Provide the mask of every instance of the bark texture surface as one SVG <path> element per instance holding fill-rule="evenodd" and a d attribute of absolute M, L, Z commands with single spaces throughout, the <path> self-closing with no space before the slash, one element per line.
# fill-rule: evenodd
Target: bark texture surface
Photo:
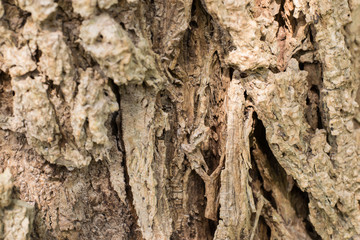
<path fill-rule="evenodd" d="M 232 239 L 360 239 L 360 93 L 358 89 L 360 76 L 360 0 L 354 0 L 118 0 L 0 0 L 0 173 L 0 235 L 6 239 L 110 239 Z"/>

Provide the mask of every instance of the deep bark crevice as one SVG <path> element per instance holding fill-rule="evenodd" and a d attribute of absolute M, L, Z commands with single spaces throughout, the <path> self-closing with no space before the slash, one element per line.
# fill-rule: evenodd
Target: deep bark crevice
<path fill-rule="evenodd" d="M 124 169 L 124 176 L 126 196 L 127 202 L 130 209 L 131 214 L 134 220 L 130 227 L 130 234 L 129 232 L 130 239 L 138 239 L 138 238 L 142 239 L 141 233 L 139 230 L 138 221 L 138 217 L 135 209 L 133 200 L 133 196 L 129 182 L 129 178 L 126 161 L 126 153 L 125 144 L 123 138 L 122 114 L 121 104 L 120 87 L 114 83 L 113 79 L 108 78 L 108 81 L 113 93 L 115 94 L 118 105 L 120 109 L 112 115 L 111 123 L 112 129 L 112 133 L 115 137 L 117 142 L 117 148 L 122 154 L 122 158 L 121 165 Z"/>
<path fill-rule="evenodd" d="M 196 0 L 192 2 L 190 23 L 179 43 L 180 49 L 178 54 L 174 60 L 165 60 L 177 62 L 169 70 L 170 74 L 182 84 L 174 84 L 180 96 L 182 96 L 187 103 L 186 110 L 184 104 L 174 101 L 178 119 L 186 119 L 185 129 L 175 125 L 174 128 L 181 128 L 177 131 L 184 131 L 184 137 L 188 142 L 191 136 L 191 132 L 196 130 L 200 125 L 204 124 L 209 130 L 209 139 L 199 144 L 200 151 L 203 159 L 209 169 L 201 169 L 209 176 L 216 170 L 219 164 L 222 152 L 220 147 L 225 144 L 223 135 L 225 131 L 226 121 L 224 117 L 225 113 L 225 107 L 224 102 L 228 82 L 222 80 L 224 74 L 221 63 L 225 50 L 216 46 L 226 38 L 225 34 L 221 35 L 221 29 L 214 22 L 211 16 L 205 11 L 202 1 Z M 198 222 L 194 223 L 195 235 L 199 239 L 207 239 L 214 236 L 218 224 L 218 220 L 214 221 L 215 217 L 212 211 L 212 220 L 206 219 L 204 215 L 208 200 L 200 190 L 195 191 L 189 189 L 185 194 L 194 198 L 201 198 L 203 203 L 197 206 L 188 202 L 185 204 L 189 204 L 190 218 L 199 218 L 204 219 L 202 223 Z M 204 185 L 204 179 L 191 177 L 190 176 L 188 184 Z M 188 226 L 177 233 L 182 236 L 191 227 Z M 189 159 L 185 157 L 185 162 L 186 167 L 182 170 L 187 172 L 191 165 L 186 163 Z M 197 208 L 198 214 L 191 213 Z M 214 185 L 219 183 L 211 177 L 214 181 Z M 178 191 L 177 183 L 174 190 Z M 211 186 L 216 190 L 218 186 Z M 219 217 L 219 208 L 216 216 Z M 201 112 L 205 110 L 206 114 Z M 195 234 L 201 234 L 201 237 Z"/>
<path fill-rule="evenodd" d="M 305 224 L 307 233 L 308 233 L 311 238 L 311 239 L 316 240 L 322 240 L 321 236 L 317 233 L 313 225 L 310 221 L 308 217 L 304 220 Z"/>
<path fill-rule="evenodd" d="M 279 33 L 279 29 L 283 27 L 287 27 L 283 16 L 284 12 L 284 8 L 285 0 L 276 0 L 277 3 L 280 4 L 280 8 L 278 13 L 275 16 L 275 21 L 279 22 L 278 23 L 278 29 L 277 34 Z"/>
<path fill-rule="evenodd" d="M 15 95 L 15 93 L 12 89 L 11 84 L 11 76 L 5 73 L 0 70 L 0 114 L 8 117 L 12 116 L 13 112 L 13 99 Z"/>
<path fill-rule="evenodd" d="M 308 219 L 309 211 L 308 204 L 309 202 L 308 193 L 301 191 L 294 179 L 285 172 L 273 154 L 266 139 L 266 131 L 264 126 L 255 113 L 254 115 L 255 123 L 251 151 L 252 163 L 253 167 L 250 172 L 253 180 L 253 188 L 254 190 L 258 189 L 263 197 L 269 201 L 271 205 L 286 222 L 288 218 L 293 219 L 294 223 L 298 222 L 297 229 L 296 231 L 301 231 L 313 239 L 320 239 Z M 286 228 L 293 228 L 290 226 L 285 225 Z M 293 211 L 295 215 L 290 214 L 288 213 Z"/>

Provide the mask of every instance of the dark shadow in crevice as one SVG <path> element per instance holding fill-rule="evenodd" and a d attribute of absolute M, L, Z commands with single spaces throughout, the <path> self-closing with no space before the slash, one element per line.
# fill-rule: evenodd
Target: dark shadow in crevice
<path fill-rule="evenodd" d="M 229 74 L 230 82 L 233 78 L 234 68 L 230 67 L 229 70 Z"/>
<path fill-rule="evenodd" d="M 318 85 L 312 85 L 308 91 L 306 102 L 307 107 L 305 109 L 305 116 L 307 121 L 312 129 L 313 132 L 317 129 L 323 129 L 323 124 L 322 115 L 320 109 L 320 93 Z"/>
<path fill-rule="evenodd" d="M 215 235 L 216 230 L 218 225 L 218 221 L 216 221 L 208 220 L 209 224 L 209 228 L 210 234 L 212 237 L 212 239 Z"/>
<path fill-rule="evenodd" d="M 314 227 L 311 222 L 310 222 L 307 217 L 307 219 L 304 220 L 305 225 L 307 232 L 311 238 L 311 239 L 316 240 L 322 240 L 321 236 L 316 232 Z"/>
<path fill-rule="evenodd" d="M 267 141 L 266 136 L 266 131 L 262 121 L 257 118 L 257 114 L 255 112 L 254 117 L 255 121 L 254 136 L 258 145 L 260 149 L 266 156 L 269 163 L 269 166 L 271 166 L 270 172 L 272 176 L 271 177 L 275 179 L 280 179 L 276 183 L 280 185 L 283 189 L 287 189 L 288 185 L 287 181 L 282 181 L 287 179 L 287 175 L 285 171 L 281 166 L 272 152 L 272 151 Z"/>
<path fill-rule="evenodd" d="M 256 113 L 254 113 L 255 126 L 253 136 L 256 146 L 254 144 L 251 152 L 253 169 L 250 173 L 252 178 L 255 180 L 259 180 L 262 184 L 261 188 L 263 195 L 280 214 L 281 216 L 281 209 L 277 209 L 277 204 L 281 203 L 281 199 L 276 200 L 272 194 L 271 189 L 277 188 L 282 194 L 282 197 L 287 198 L 291 205 L 292 206 L 287 206 L 293 208 L 298 218 L 303 221 L 305 225 L 305 229 L 310 237 L 313 239 L 321 239 L 314 230 L 312 224 L 308 221 L 309 215 L 309 197 L 307 192 L 301 191 L 296 182 L 292 177 L 287 174 L 274 155 L 266 139 L 266 130 L 261 120 L 258 119 Z M 261 168 L 265 168 L 268 173 L 267 179 L 268 183 L 268 192 L 264 187 L 264 180 L 261 175 Z M 254 151 L 256 147 L 267 157 L 263 158 L 255 159 L 256 155 Z M 264 161 L 268 161 L 261 164 L 262 166 L 257 165 L 258 161 Z M 257 156 L 262 156 L 258 154 Z"/>
<path fill-rule="evenodd" d="M 108 78 L 108 84 L 110 87 L 116 98 L 119 108 L 119 110 L 113 113 L 112 116 L 111 123 L 112 131 L 112 135 L 116 137 L 118 150 L 125 154 L 125 149 L 121 147 L 124 147 L 124 144 L 120 138 L 121 135 L 122 137 L 121 121 L 121 114 L 120 103 L 121 103 L 120 99 L 119 86 L 114 83 L 113 79 Z"/>
<path fill-rule="evenodd" d="M 304 63 L 303 63 L 299 61 L 299 68 L 300 70 L 304 70 Z"/>
<path fill-rule="evenodd" d="M 289 195 L 290 201 L 291 204 L 296 213 L 296 215 L 300 218 L 305 219 L 307 218 L 309 214 L 309 210 L 308 206 L 309 202 L 309 198 L 307 193 L 302 191 L 301 190 L 298 186 L 296 182 L 295 182 Z"/>
<path fill-rule="evenodd" d="M 129 176 L 127 168 L 126 159 L 126 155 L 125 144 L 123 138 L 122 115 L 121 105 L 120 90 L 119 86 L 115 84 L 112 79 L 108 78 L 108 83 L 112 91 L 115 95 L 119 108 L 119 110 L 112 115 L 111 123 L 112 133 L 115 137 L 117 142 L 117 146 L 118 150 L 122 153 L 122 160 L 121 164 L 124 170 L 125 186 L 126 195 L 127 203 L 130 209 L 131 214 L 134 220 L 133 225 L 131 223 L 129 236 L 135 237 L 137 236 L 141 236 L 141 232 L 139 230 L 138 221 L 138 217 L 134 205 L 133 195 L 129 181 Z"/>
<path fill-rule="evenodd" d="M 0 70 L 0 113 L 4 115 L 5 116 L 12 116 L 13 114 L 13 99 L 15 95 L 15 93 L 12 89 L 11 83 L 11 79 L 10 75 L 5 73 Z"/>
<path fill-rule="evenodd" d="M 280 4 L 280 7 L 279 11 L 275 16 L 275 21 L 279 22 L 278 23 L 278 29 L 282 28 L 283 27 L 287 27 L 284 19 L 283 18 L 282 14 L 284 13 L 284 8 L 285 0 L 276 0 L 277 3 Z"/>
<path fill-rule="evenodd" d="M 317 126 L 318 129 L 323 129 L 323 125 L 322 116 L 319 105 L 321 103 L 318 103 L 318 105 L 316 109 L 318 121 Z M 320 98 L 320 93 L 319 89 L 317 85 L 313 85 L 310 90 L 311 91 L 315 92 L 318 96 L 319 100 Z"/>
<path fill-rule="evenodd" d="M 272 239 L 271 238 L 271 228 L 267 225 L 265 220 L 263 216 L 260 216 L 259 221 L 258 229 L 260 230 L 259 233 L 260 233 L 259 235 L 259 239 L 264 240 Z"/>
<path fill-rule="evenodd" d="M 282 168 L 280 167 L 273 154 L 267 142 L 265 129 L 261 121 L 257 117 L 256 111 L 253 116 L 254 116 L 255 125 L 253 134 L 254 140 L 257 144 L 257 145 L 264 154 L 266 154 L 268 160 L 273 168 L 270 172 L 276 172 L 282 175 L 286 174 Z M 252 168 L 250 171 L 250 175 L 254 180 L 258 179 L 261 183 L 261 188 L 263 196 L 269 201 L 274 209 L 277 209 L 277 205 L 275 200 L 272 195 L 271 191 L 267 191 L 264 187 L 264 181 L 257 164 L 253 152 L 254 148 L 251 149 Z"/>

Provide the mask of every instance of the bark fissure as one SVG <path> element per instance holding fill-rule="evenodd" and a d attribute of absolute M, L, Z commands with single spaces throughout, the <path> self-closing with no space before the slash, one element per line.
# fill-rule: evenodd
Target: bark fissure
<path fill-rule="evenodd" d="M 124 169 L 124 177 L 126 194 L 126 198 L 128 202 L 132 216 L 135 221 L 131 224 L 130 229 L 130 234 L 129 232 L 130 239 L 144 239 L 141 235 L 141 231 L 139 231 L 139 227 L 137 223 L 138 219 L 137 213 L 136 213 L 134 205 L 133 197 L 130 184 L 129 183 L 129 178 L 126 161 L 126 153 L 125 144 L 123 138 L 122 111 L 121 106 L 121 102 L 120 91 L 119 86 L 114 83 L 112 79 L 109 79 L 109 83 L 112 90 L 116 97 L 116 100 L 119 106 L 119 110 L 113 114 L 111 122 L 113 134 L 116 138 L 118 152 L 119 150 L 122 154 L 121 165 Z"/>
<path fill-rule="evenodd" d="M 272 234 L 279 234 L 277 229 L 282 229 L 280 235 L 271 235 L 271 237 L 285 238 L 286 234 L 294 235 L 299 239 L 320 239 L 311 230 L 311 224 L 308 219 L 309 210 L 307 205 L 309 201 L 306 192 L 301 191 L 292 177 L 286 174 L 285 170 L 280 165 L 273 154 L 266 140 L 266 134 L 265 129 L 261 121 L 255 116 L 255 122 L 252 151 L 254 174 L 253 188 L 257 197 L 257 201 L 260 201 L 261 197 L 265 197 L 273 209 L 271 211 L 265 202 L 265 209 L 263 213 L 265 220 L 272 230 Z M 271 216 L 267 215 L 269 212 L 276 211 L 283 220 L 279 220 L 277 223 Z M 287 220 L 291 218 L 291 222 Z"/>

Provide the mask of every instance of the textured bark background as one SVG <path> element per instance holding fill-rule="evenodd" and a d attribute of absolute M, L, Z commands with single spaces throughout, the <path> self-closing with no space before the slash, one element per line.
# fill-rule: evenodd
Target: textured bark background
<path fill-rule="evenodd" d="M 0 0 L 0 173 L 0 239 L 147 239 L 360 239 L 360 92 L 358 88 L 360 76 L 360 0 L 143 0 Z"/>

